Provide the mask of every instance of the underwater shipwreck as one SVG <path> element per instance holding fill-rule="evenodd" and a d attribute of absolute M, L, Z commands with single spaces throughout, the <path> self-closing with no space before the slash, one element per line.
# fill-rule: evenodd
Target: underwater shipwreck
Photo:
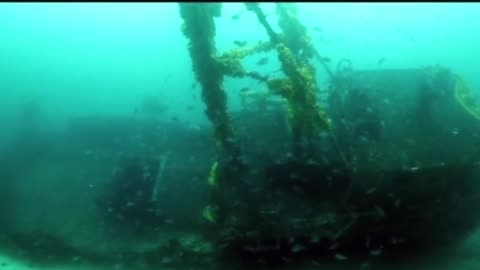
<path fill-rule="evenodd" d="M 125 265 L 133 267 L 140 259 L 148 267 L 190 264 L 209 267 L 216 265 L 223 269 L 234 269 L 233 265 L 272 267 L 350 260 L 407 258 L 422 252 L 459 243 L 479 225 L 480 187 L 480 110 L 470 89 L 461 77 L 446 67 L 432 66 L 413 69 L 356 70 L 346 58 L 333 72 L 329 70 L 330 84 L 322 87 L 315 79 L 315 64 L 322 64 L 320 55 L 312 45 L 305 26 L 297 18 L 294 4 L 275 4 L 281 32 L 274 31 L 258 3 L 246 3 L 246 10 L 254 13 L 267 38 L 255 45 L 239 47 L 218 55 L 215 43 L 215 18 L 221 16 L 221 4 L 180 3 L 179 8 L 192 65 L 212 127 L 193 129 L 178 123 L 163 123 L 160 135 L 151 122 L 140 122 L 124 119 L 79 118 L 71 123 L 70 136 L 81 141 L 88 132 L 88 146 L 97 145 L 114 152 L 113 137 L 127 148 L 126 137 L 132 134 L 146 134 L 146 144 L 155 145 L 147 152 L 132 147 L 128 157 L 111 163 L 120 169 L 110 177 L 108 188 L 94 199 L 99 218 L 110 226 L 139 238 L 155 234 L 160 224 L 169 228 L 169 239 L 139 250 L 127 249 L 114 253 L 100 252 L 88 247 L 78 247 L 47 233 L 13 234 L 3 239 L 13 247 L 20 247 L 42 257 L 49 248 L 62 251 L 66 258 L 77 256 L 99 263 L 116 262 L 121 254 Z M 223 80 L 227 76 L 238 78 L 252 78 L 268 89 L 265 93 L 245 93 L 245 106 L 241 111 L 229 112 Z M 274 78 L 243 69 L 242 59 L 250 55 L 270 51 L 276 52 L 282 73 Z M 29 245 L 40 234 L 42 240 L 40 245 Z M 172 226 L 167 216 L 181 221 Z M 166 209 L 165 204 L 176 206 Z"/>

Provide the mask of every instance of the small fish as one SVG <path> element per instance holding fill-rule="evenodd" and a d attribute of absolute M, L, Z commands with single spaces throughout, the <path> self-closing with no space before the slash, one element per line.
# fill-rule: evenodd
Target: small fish
<path fill-rule="evenodd" d="M 321 62 L 328 63 L 332 62 L 331 61 L 331 58 L 327 57 L 321 57 L 319 58 Z"/>
<path fill-rule="evenodd" d="M 380 248 L 372 250 L 371 249 L 370 254 L 373 256 L 378 256 L 382 254 L 383 252 L 384 251 Z"/>
<path fill-rule="evenodd" d="M 230 245 L 230 243 L 226 242 L 228 243 L 225 243 L 219 244 L 218 248 L 221 249 L 225 249 L 229 247 Z"/>
<path fill-rule="evenodd" d="M 131 207 L 135 205 L 135 203 L 131 202 L 127 202 L 126 206 L 129 207 Z"/>
<path fill-rule="evenodd" d="M 318 32 L 321 32 L 322 30 L 322 28 L 314 26 L 314 27 L 311 28 Z"/>
<path fill-rule="evenodd" d="M 164 224 L 173 224 L 174 222 L 174 220 L 172 219 L 167 219 L 163 221 L 166 223 Z"/>
<path fill-rule="evenodd" d="M 370 267 L 369 263 L 362 263 L 361 266 L 361 268 L 369 268 Z"/>
<path fill-rule="evenodd" d="M 288 241 L 290 243 L 294 243 L 295 241 L 295 237 L 293 236 L 291 236 Z"/>
<path fill-rule="evenodd" d="M 232 15 L 231 19 L 234 20 L 238 20 L 241 16 L 243 13 L 243 11 L 241 11 L 237 13 L 233 15 Z"/>
<path fill-rule="evenodd" d="M 194 107 L 193 105 L 189 105 L 185 108 L 189 111 L 191 111 L 195 108 Z"/>
<path fill-rule="evenodd" d="M 293 185 L 292 190 L 296 193 L 303 194 L 304 192 L 304 190 L 300 187 L 296 185 Z"/>
<path fill-rule="evenodd" d="M 340 260 L 342 260 L 343 261 L 348 259 L 348 257 L 342 254 L 338 253 L 336 254 L 335 255 L 335 259 Z"/>
<path fill-rule="evenodd" d="M 419 167 L 417 166 L 412 166 L 414 167 L 410 167 L 410 171 L 418 171 L 419 169 Z"/>
<path fill-rule="evenodd" d="M 265 65 L 268 63 L 268 58 L 266 57 L 262 58 L 256 63 L 256 64 L 260 66 Z"/>
<path fill-rule="evenodd" d="M 240 88 L 240 93 L 245 93 L 250 91 L 250 88 L 246 87 L 245 87 L 241 89 Z"/>
<path fill-rule="evenodd" d="M 399 200 L 398 198 L 396 201 L 395 199 L 394 205 L 395 207 L 399 207 L 401 202 L 400 198 Z"/>
<path fill-rule="evenodd" d="M 415 43 L 415 39 L 411 36 L 412 37 L 409 37 L 410 42 Z"/>
<path fill-rule="evenodd" d="M 236 46 L 243 47 L 248 43 L 245 41 L 234 40 L 233 42 Z"/>
<path fill-rule="evenodd" d="M 399 238 L 392 237 L 391 241 L 393 245 L 394 243 L 394 245 L 399 244 L 405 242 L 403 239 Z"/>
<path fill-rule="evenodd" d="M 382 65 L 385 61 L 386 59 L 387 58 L 383 57 L 379 59 L 377 63 L 379 64 L 377 65 Z"/>
<path fill-rule="evenodd" d="M 415 140 L 411 138 L 407 138 L 406 137 L 405 142 L 411 145 L 416 145 L 416 140 Z"/>
<path fill-rule="evenodd" d="M 329 248 L 329 250 L 333 250 L 339 247 L 339 243 L 333 243 Z"/>
<path fill-rule="evenodd" d="M 294 173 L 291 173 L 288 175 L 290 179 L 297 179 L 300 177 L 298 175 Z"/>
<path fill-rule="evenodd" d="M 377 205 L 376 207 L 375 205 L 375 208 L 376 212 L 380 215 L 378 216 L 385 217 L 385 213 L 383 209 Z"/>
<path fill-rule="evenodd" d="M 164 257 L 161 259 L 161 263 L 166 264 L 173 262 L 173 259 L 169 257 Z"/>
<path fill-rule="evenodd" d="M 299 244 L 295 244 L 291 249 L 291 250 L 293 253 L 297 253 L 305 249 L 305 247 L 303 245 Z"/>
<path fill-rule="evenodd" d="M 197 83 L 196 81 L 192 83 L 191 88 L 194 89 L 196 87 Z"/>
<path fill-rule="evenodd" d="M 360 141 L 364 143 L 367 143 L 369 141 L 367 137 L 363 136 L 359 136 Z"/>
<path fill-rule="evenodd" d="M 371 188 L 366 191 L 366 195 L 369 195 L 375 192 L 377 190 L 375 189 L 377 188 L 373 187 Z"/>
<path fill-rule="evenodd" d="M 279 70 L 275 70 L 270 72 L 266 75 L 265 76 L 259 75 L 258 77 L 259 79 L 256 85 L 257 85 L 268 80 L 273 74 L 277 73 L 282 71 L 282 69 L 277 69 Z"/>

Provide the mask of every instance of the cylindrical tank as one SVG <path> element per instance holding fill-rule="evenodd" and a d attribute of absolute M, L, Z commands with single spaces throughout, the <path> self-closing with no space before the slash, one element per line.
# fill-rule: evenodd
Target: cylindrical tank
<path fill-rule="evenodd" d="M 480 124 L 478 111 L 471 93 L 463 80 L 457 75 L 445 68 L 436 66 L 417 69 L 374 70 L 356 71 L 339 75 L 333 85 L 329 103 L 329 113 L 334 124 L 334 133 L 342 150 L 355 167 L 370 169 L 395 169 L 475 162 L 480 158 Z"/>
<path fill-rule="evenodd" d="M 267 114 L 261 119 L 257 111 L 243 120 L 249 124 L 240 129 L 239 138 L 249 134 L 262 144 L 250 144 L 244 149 L 254 149 L 258 152 L 267 152 L 274 157 L 266 162 L 249 162 L 250 170 L 237 187 L 230 187 L 228 218 L 219 231 L 223 238 L 220 245 L 233 254 L 241 254 L 244 260 L 284 263 L 281 259 L 295 260 L 310 257 L 338 258 L 338 254 L 362 258 L 383 253 L 393 257 L 412 250 L 449 245 L 473 229 L 479 223 L 478 206 L 480 202 L 478 177 L 480 169 L 477 159 L 480 152 L 475 148 L 480 124 L 478 111 L 471 93 L 459 76 L 440 66 L 420 69 L 359 71 L 337 74 L 333 83 L 327 111 L 333 128 L 318 135 L 318 158 L 306 160 L 282 159 L 289 148 L 288 129 L 279 124 L 282 117 L 272 118 L 273 114 Z"/>

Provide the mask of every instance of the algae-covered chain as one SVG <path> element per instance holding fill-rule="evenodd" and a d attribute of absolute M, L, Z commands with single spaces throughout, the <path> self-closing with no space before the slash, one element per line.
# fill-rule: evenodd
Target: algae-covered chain
<path fill-rule="evenodd" d="M 473 94 L 469 87 L 467 86 L 465 82 L 460 76 L 454 74 L 455 78 L 455 86 L 454 90 L 455 94 L 455 97 L 460 104 L 462 105 L 465 110 L 478 120 L 480 120 L 480 108 L 477 104 Z"/>
<path fill-rule="evenodd" d="M 295 151 L 298 157 L 306 157 L 307 150 L 311 149 L 311 145 L 303 145 L 303 141 L 311 142 L 319 128 L 323 128 L 327 126 L 326 118 L 316 102 L 314 72 L 313 66 L 308 65 L 307 61 L 313 54 L 305 28 L 298 20 L 290 5 L 279 4 L 276 9 L 279 14 L 279 24 L 284 33 L 280 35 L 273 31 L 258 3 L 246 3 L 247 9 L 256 13 L 257 17 L 266 30 L 270 38 L 270 42 L 260 43 L 253 48 L 233 50 L 217 57 L 214 41 L 215 29 L 214 17 L 220 16 L 221 4 L 180 3 L 180 14 L 184 21 L 183 32 L 189 41 L 189 50 L 195 75 L 202 87 L 202 96 L 207 108 L 206 112 L 207 116 L 214 126 L 214 134 L 219 151 L 225 155 L 236 155 L 235 146 L 232 139 L 233 132 L 226 107 L 226 95 L 223 86 L 223 77 L 227 75 L 237 77 L 249 76 L 258 80 L 265 81 L 270 89 L 286 98 L 294 137 Z M 270 80 L 255 73 L 245 71 L 240 61 L 243 57 L 259 51 L 265 51 L 276 48 L 283 72 L 288 76 L 284 79 Z M 218 160 L 213 163 L 208 181 L 214 193 L 222 192 L 218 186 L 223 184 L 218 172 L 220 167 L 222 171 L 229 170 L 228 165 Z M 208 206 L 203 213 L 205 218 L 213 222 L 213 206 Z M 218 199 L 223 196 L 214 196 Z"/>
<path fill-rule="evenodd" d="M 207 181 L 209 186 L 211 187 L 213 192 L 216 192 L 218 187 L 219 169 L 218 165 L 218 161 L 215 161 L 212 165 Z M 204 209 L 202 213 L 203 218 L 210 222 L 211 223 L 216 223 L 216 209 L 215 207 L 211 205 L 207 205 Z"/>
<path fill-rule="evenodd" d="M 232 147 L 231 142 L 232 131 L 226 107 L 226 94 L 223 85 L 223 66 L 219 64 L 215 57 L 216 48 L 214 43 L 215 29 L 214 17 L 218 17 L 220 14 L 221 4 L 217 3 L 200 4 L 196 3 L 179 3 L 181 16 L 184 21 L 183 28 L 183 32 L 189 41 L 189 51 L 192 61 L 194 74 L 196 78 L 202 86 L 202 97 L 207 106 L 206 112 L 207 116 L 214 126 L 215 139 L 220 147 L 227 151 Z"/>
<path fill-rule="evenodd" d="M 189 42 L 188 46 L 196 79 L 200 83 L 202 90 L 202 96 L 207 108 L 206 113 L 214 128 L 214 135 L 219 156 L 218 160 L 213 163 L 209 177 L 208 182 L 211 187 L 211 199 L 212 205 L 207 206 L 202 214 L 210 222 L 215 223 L 222 218 L 221 211 L 224 204 L 223 190 L 226 185 L 222 182 L 227 178 L 241 177 L 238 168 L 243 168 L 239 157 L 239 151 L 233 139 L 233 131 L 227 111 L 227 99 L 223 84 L 224 75 L 241 76 L 245 74 L 238 57 L 217 57 L 214 40 L 215 34 L 215 26 L 214 17 L 220 16 L 221 3 L 179 3 L 180 13 L 183 20 L 183 32 Z M 235 180 L 229 179 L 233 184 Z"/>
<path fill-rule="evenodd" d="M 247 9 L 255 13 L 259 21 L 265 28 L 278 53 L 278 57 L 281 63 L 283 72 L 287 75 L 288 78 L 271 80 L 267 81 L 267 85 L 272 92 L 279 94 L 287 100 L 288 104 L 288 111 L 293 133 L 296 156 L 308 158 L 309 154 L 307 149 L 311 149 L 311 145 L 302 146 L 304 141 L 312 142 L 319 129 L 328 127 L 328 122 L 324 113 L 319 107 L 316 101 L 314 71 L 313 66 L 309 65 L 307 60 L 315 54 L 309 38 L 306 33 L 306 28 L 299 21 L 296 17 L 296 13 L 293 4 L 277 4 L 277 10 L 279 17 L 279 25 L 283 31 L 282 35 L 275 33 L 267 21 L 265 16 L 258 3 L 246 3 Z"/>

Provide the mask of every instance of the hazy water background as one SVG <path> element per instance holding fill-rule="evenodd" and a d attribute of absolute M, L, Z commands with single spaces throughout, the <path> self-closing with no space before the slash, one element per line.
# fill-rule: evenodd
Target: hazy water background
<path fill-rule="evenodd" d="M 1 3 L 0 7 L 0 122 L 2 126 L 2 137 L 6 137 L 15 129 L 21 105 L 29 100 L 38 99 L 45 113 L 44 129 L 61 129 L 69 117 L 89 114 L 110 115 L 115 114 L 130 115 L 146 93 L 157 93 L 169 104 L 168 117 L 177 116 L 184 121 L 193 122 L 206 121 L 198 88 L 192 89 L 194 79 L 185 38 L 181 32 L 181 20 L 176 3 Z M 438 64 L 449 67 L 464 77 L 474 90 L 480 86 L 478 71 L 480 38 L 478 34 L 480 5 L 476 3 L 303 3 L 298 5 L 300 18 L 307 27 L 317 49 L 324 56 L 332 59 L 332 68 L 340 58 L 350 58 L 356 69 L 379 68 L 378 59 L 385 58 L 381 68 L 410 68 Z M 219 53 L 234 47 L 233 40 L 255 42 L 266 39 L 266 34 L 252 13 L 243 12 L 237 21 L 230 18 L 245 9 L 241 3 L 223 4 L 222 18 L 216 19 L 217 29 L 216 41 Z M 251 85 L 251 81 L 226 78 L 225 86 L 232 103 L 231 109 L 235 109 L 239 89 Z M 273 3 L 262 4 L 272 25 L 278 29 Z M 279 69 L 277 59 L 272 51 L 270 62 L 261 68 L 266 73 Z M 246 68 L 260 69 L 254 65 L 262 55 L 257 55 L 246 59 Z M 317 72 L 322 84 L 325 72 L 319 67 Z M 185 110 L 191 104 L 195 105 L 192 110 Z"/>
<path fill-rule="evenodd" d="M 194 80 L 186 39 L 181 32 L 181 21 L 177 3 L 0 3 L 0 150 L 22 129 L 21 117 L 26 103 L 33 101 L 41 107 L 41 130 L 48 132 L 64 131 L 70 118 L 89 115 L 120 116 L 131 116 L 146 94 L 160 95 L 168 106 L 165 119 L 175 117 L 192 125 L 207 123 L 199 87 L 192 87 Z M 350 59 L 356 69 L 399 68 L 413 68 L 438 64 L 450 68 L 465 79 L 476 94 L 479 90 L 480 37 L 477 32 L 480 27 L 480 3 L 303 3 L 298 5 L 300 18 L 306 26 L 320 55 L 332 58 L 332 69 L 342 57 Z M 242 3 L 223 4 L 222 18 L 216 19 L 217 27 L 216 43 L 220 53 L 234 47 L 233 40 L 239 40 L 254 43 L 267 38 L 265 31 L 258 23 L 254 15 L 246 11 Z M 478 241 L 470 241 L 457 262 L 444 265 L 448 270 L 458 266 L 464 269 L 478 269 Z M 230 111 L 239 109 L 238 93 L 241 88 L 255 86 L 251 80 L 226 78 L 225 87 L 230 97 Z M 270 52 L 268 65 L 260 67 L 255 64 L 264 54 L 245 59 L 245 69 L 261 71 L 266 74 L 279 68 L 275 53 Z M 274 29 L 278 29 L 274 4 L 262 4 Z M 321 89 L 326 87 L 327 79 L 323 68 L 317 67 L 317 74 Z M 239 19 L 232 19 L 233 15 L 239 15 Z"/>

